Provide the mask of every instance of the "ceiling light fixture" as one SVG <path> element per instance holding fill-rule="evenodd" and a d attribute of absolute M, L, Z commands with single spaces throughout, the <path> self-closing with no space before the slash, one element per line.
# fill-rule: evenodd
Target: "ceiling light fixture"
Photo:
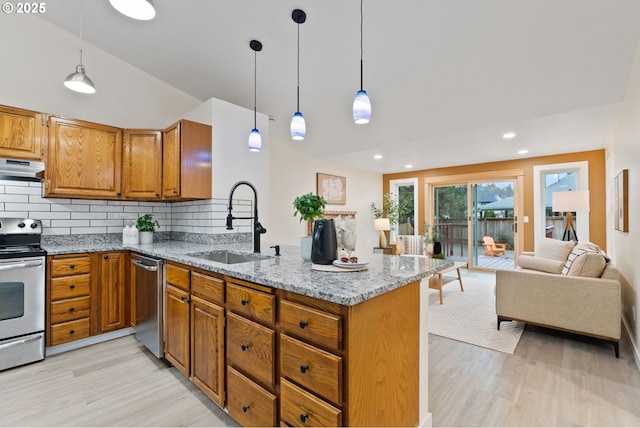
<path fill-rule="evenodd" d="M 306 132 L 306 127 L 305 120 L 300 110 L 299 104 L 300 98 L 300 25 L 306 21 L 306 15 L 304 11 L 296 8 L 292 13 L 292 20 L 297 24 L 297 108 L 292 118 L 290 128 L 292 140 L 304 140 Z"/>
<path fill-rule="evenodd" d="M 521 155 L 529 153 L 530 152 L 526 149 L 521 149 L 523 150 L 519 150 L 517 153 Z"/>
<path fill-rule="evenodd" d="M 502 137 L 504 138 L 502 139 L 511 139 L 515 137 L 517 135 L 513 132 L 506 132 L 508 133 L 504 133 Z"/>
<path fill-rule="evenodd" d="M 380 154 L 376 154 L 375 156 L 374 154 L 374 159 L 381 159 L 384 157 Z"/>
<path fill-rule="evenodd" d="M 80 64 L 76 66 L 76 71 L 68 75 L 63 84 L 69 89 L 81 93 L 93 94 L 96 90 L 94 85 L 90 78 L 85 73 L 85 68 L 82 61 L 83 24 L 83 2 L 80 0 L 80 47 L 79 51 L 80 55 Z"/>
<path fill-rule="evenodd" d="M 250 40 L 250 47 L 254 52 L 254 127 L 251 131 L 249 136 L 248 143 L 249 151 L 258 152 L 261 150 L 262 143 L 261 136 L 257 127 L 257 81 L 257 52 L 262 50 L 262 43 L 256 40 Z"/>
<path fill-rule="evenodd" d="M 408 169 L 413 167 L 413 165 L 412 164 L 409 164 L 405 165 L 405 169 L 406 167 Z"/>
<path fill-rule="evenodd" d="M 353 104 L 353 119 L 356 124 L 364 124 L 369 123 L 371 116 L 371 103 L 368 94 L 363 88 L 363 0 L 361 0 L 360 15 L 360 69 L 360 88 L 355 97 Z"/>
<path fill-rule="evenodd" d="M 109 0 L 110 4 L 119 12 L 124 15 L 137 20 L 150 20 L 154 18 L 156 14 L 155 9 L 151 0 Z"/>

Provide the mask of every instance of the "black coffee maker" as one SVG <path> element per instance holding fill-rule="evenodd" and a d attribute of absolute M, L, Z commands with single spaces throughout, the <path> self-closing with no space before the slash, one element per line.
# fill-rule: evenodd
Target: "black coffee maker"
<path fill-rule="evenodd" d="M 314 228 L 312 238 L 311 262 L 316 264 L 331 265 L 337 258 L 337 243 L 335 225 L 333 219 L 320 219 L 314 221 Z"/>

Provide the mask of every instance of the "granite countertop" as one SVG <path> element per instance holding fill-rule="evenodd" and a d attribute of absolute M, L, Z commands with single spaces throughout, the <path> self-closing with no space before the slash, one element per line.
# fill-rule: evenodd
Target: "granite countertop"
<path fill-rule="evenodd" d="M 252 243 L 202 244 L 184 241 L 167 240 L 151 244 L 127 245 L 106 242 L 67 244 L 47 244 L 42 247 L 51 255 L 106 251 L 129 250 L 146 255 L 172 261 L 264 285 L 348 306 L 354 305 L 428 276 L 452 265 L 452 261 L 443 261 L 419 257 L 370 254 L 360 257 L 360 261 L 369 261 L 368 269 L 361 271 L 324 272 L 313 270 L 311 262 L 305 262 L 300 255 L 300 248 L 293 246 L 281 246 L 281 256 L 276 257 L 267 243 L 262 245 L 263 260 L 228 265 L 188 255 L 194 253 L 221 250 L 248 253 L 252 253 Z"/>

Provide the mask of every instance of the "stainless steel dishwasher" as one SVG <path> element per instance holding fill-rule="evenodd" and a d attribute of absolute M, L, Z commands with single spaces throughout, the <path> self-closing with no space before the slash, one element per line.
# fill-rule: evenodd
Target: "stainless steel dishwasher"
<path fill-rule="evenodd" d="M 136 254 L 132 257 L 135 271 L 136 301 L 136 318 L 135 337 L 158 358 L 164 358 L 164 330 L 163 326 L 164 296 L 163 286 L 164 282 L 164 261 L 162 260 Z"/>

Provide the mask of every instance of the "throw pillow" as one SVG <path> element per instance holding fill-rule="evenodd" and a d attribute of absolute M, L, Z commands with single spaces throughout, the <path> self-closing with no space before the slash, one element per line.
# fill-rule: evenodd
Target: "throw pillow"
<path fill-rule="evenodd" d="M 525 255 L 520 255 L 518 258 L 518 265 L 522 268 L 526 269 L 530 269 L 554 274 L 559 274 L 562 270 L 564 263 L 561 261 L 549 259 L 537 256 Z"/>
<path fill-rule="evenodd" d="M 591 277 L 600 277 L 606 265 L 606 259 L 597 245 L 588 242 L 580 243 L 575 246 L 569 255 L 561 273 L 561 275 Z"/>
<path fill-rule="evenodd" d="M 536 249 L 536 256 L 559 261 L 564 263 L 575 245 L 575 241 L 565 241 L 549 238 L 543 238 L 539 243 Z"/>

